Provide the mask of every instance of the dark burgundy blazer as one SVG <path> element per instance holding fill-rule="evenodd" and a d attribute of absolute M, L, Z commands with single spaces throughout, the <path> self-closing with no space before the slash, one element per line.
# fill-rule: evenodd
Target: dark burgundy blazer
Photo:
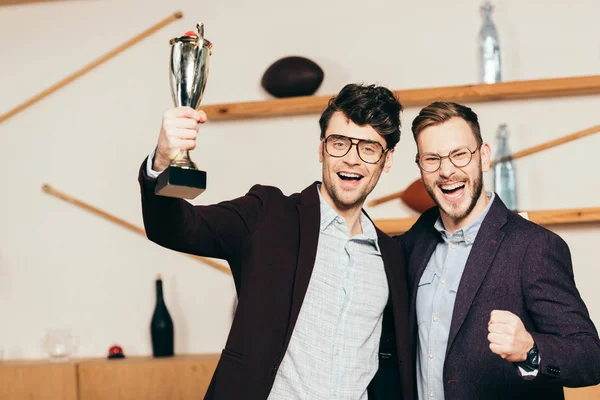
<path fill-rule="evenodd" d="M 483 222 L 472 248 L 458 289 L 449 335 L 443 374 L 445 399 L 525 400 L 540 399 L 564 399 L 563 386 L 575 387 L 600 384 L 600 344 L 597 331 L 575 285 L 570 253 L 567 244 L 557 235 L 508 210 L 497 195 Z M 520 377 L 513 364 L 492 353 L 489 348 L 487 324 L 493 309 L 507 310 L 519 316 L 537 344 L 541 360 L 538 376 L 531 381 Z M 436 207 L 426 211 L 406 234 L 396 238 L 405 251 L 409 267 L 409 289 L 411 293 L 411 307 L 410 311 L 412 340 L 416 342 L 416 292 L 424 270 L 440 238 L 440 234 L 433 227 L 440 213 Z"/>
<path fill-rule="evenodd" d="M 320 205 L 316 182 L 297 195 L 284 196 L 278 188 L 256 185 L 243 197 L 209 206 L 193 206 L 185 200 L 156 196 L 154 192 L 155 182 L 146 176 L 144 160 L 139 176 L 144 224 L 148 238 L 159 245 L 181 252 L 227 260 L 232 272 L 238 297 L 238 305 L 229 335 L 205 398 L 229 400 L 262 400 L 267 398 L 288 345 L 310 280 L 316 256 L 320 222 Z M 414 378 L 409 344 L 408 301 L 405 264 L 402 252 L 393 239 L 378 230 L 378 238 L 390 290 L 390 299 L 384 313 L 378 372 L 369 386 L 369 399 L 397 399 L 412 400 L 414 395 Z"/>

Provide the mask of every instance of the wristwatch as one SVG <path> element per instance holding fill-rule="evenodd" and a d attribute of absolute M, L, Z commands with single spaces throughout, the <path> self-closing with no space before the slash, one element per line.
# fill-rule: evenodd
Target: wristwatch
<path fill-rule="evenodd" d="M 519 366 L 528 372 L 530 372 L 539 369 L 539 355 L 537 346 L 535 342 L 533 346 L 528 352 L 525 360 L 518 363 L 518 367 Z"/>

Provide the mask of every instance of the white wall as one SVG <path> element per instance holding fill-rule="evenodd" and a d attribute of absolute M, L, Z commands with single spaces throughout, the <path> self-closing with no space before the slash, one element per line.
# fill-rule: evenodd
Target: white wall
<path fill-rule="evenodd" d="M 395 89 L 476 83 L 476 37 L 480 24 L 479 1 L 339 1 L 307 0 L 296 2 L 272 0 L 167 1 L 89 1 L 59 2 L 0 8 L 0 114 L 20 103 L 179 9 L 185 16 L 75 82 L 0 125 L 0 345 L 7 358 L 45 358 L 41 344 L 46 328 L 70 327 L 79 340 L 80 356 L 104 356 L 112 343 L 122 344 L 127 355 L 150 354 L 149 323 L 154 304 L 153 279 L 158 272 L 163 273 L 167 302 L 176 325 L 176 351 L 183 354 L 221 350 L 229 328 L 234 292 L 231 278 L 182 255 L 158 247 L 145 238 L 40 191 L 44 183 L 135 224 L 142 226 L 136 169 L 155 143 L 163 111 L 171 106 L 168 79 L 169 40 L 204 21 L 207 38 L 215 44 L 204 104 L 267 99 L 259 84 L 263 72 L 274 60 L 287 55 L 309 56 L 324 68 L 326 77 L 317 94 L 333 94 L 348 82 L 378 83 Z M 205 204 L 242 195 L 254 182 L 277 185 L 290 194 L 320 178 L 317 150 L 319 132 L 316 115 L 206 124 L 193 159 L 209 174 L 209 189 L 193 203 Z M 600 4 L 595 0 L 496 0 L 496 22 L 500 32 L 505 79 L 530 79 L 599 74 L 600 70 Z M 600 134 L 516 162 L 522 210 L 600 206 L 597 156 Z M 512 133 L 511 144 L 515 151 L 600 123 L 600 96 L 472 105 L 480 117 L 484 138 L 493 143 L 497 124 L 507 122 Z M 600 324 L 597 248 L 600 224 L 555 228 L 571 247 L 578 286 L 596 324 Z M 371 199 L 401 189 L 418 177 L 410 126 L 419 109 L 409 107 L 403 115 L 404 130 L 392 172 L 382 178 Z M 413 215 L 397 201 L 368 210 L 375 219 Z M 274 150 L 276 143 L 294 143 L 292 151 Z"/>

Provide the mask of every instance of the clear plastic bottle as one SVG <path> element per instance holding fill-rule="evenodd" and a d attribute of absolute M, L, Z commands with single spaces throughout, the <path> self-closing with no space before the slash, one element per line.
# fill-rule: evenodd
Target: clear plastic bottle
<path fill-rule="evenodd" d="M 479 53 L 480 63 L 479 68 L 480 82 L 490 84 L 496 83 L 502 81 L 501 72 L 501 60 L 499 43 L 497 31 L 492 18 L 493 4 L 488 0 L 481 6 L 483 17 L 483 24 L 479 33 Z"/>
<path fill-rule="evenodd" d="M 496 193 L 509 209 L 515 211 L 517 210 L 517 191 L 515 170 L 508 141 L 508 130 L 506 124 L 502 124 L 498 127 L 497 134 L 497 145 L 496 160 L 499 161 L 506 157 L 508 159 L 494 164 L 494 189 Z"/>

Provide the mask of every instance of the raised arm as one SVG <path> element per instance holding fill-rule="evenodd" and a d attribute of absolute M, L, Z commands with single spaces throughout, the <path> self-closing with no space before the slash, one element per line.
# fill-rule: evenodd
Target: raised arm
<path fill-rule="evenodd" d="M 232 260 L 238 259 L 244 246 L 262 219 L 268 192 L 257 185 L 246 195 L 234 200 L 208 206 L 194 206 L 185 200 L 155 195 L 156 178 L 161 171 L 168 167 L 170 161 L 178 154 L 180 149 L 190 150 L 196 147 L 196 137 L 200 125 L 206 121 L 206 114 L 188 107 L 179 107 L 168 110 L 164 113 L 156 149 L 143 163 L 139 172 L 143 218 L 147 236 L 151 241 L 170 249 L 191 254 L 228 260 L 233 268 Z"/>

